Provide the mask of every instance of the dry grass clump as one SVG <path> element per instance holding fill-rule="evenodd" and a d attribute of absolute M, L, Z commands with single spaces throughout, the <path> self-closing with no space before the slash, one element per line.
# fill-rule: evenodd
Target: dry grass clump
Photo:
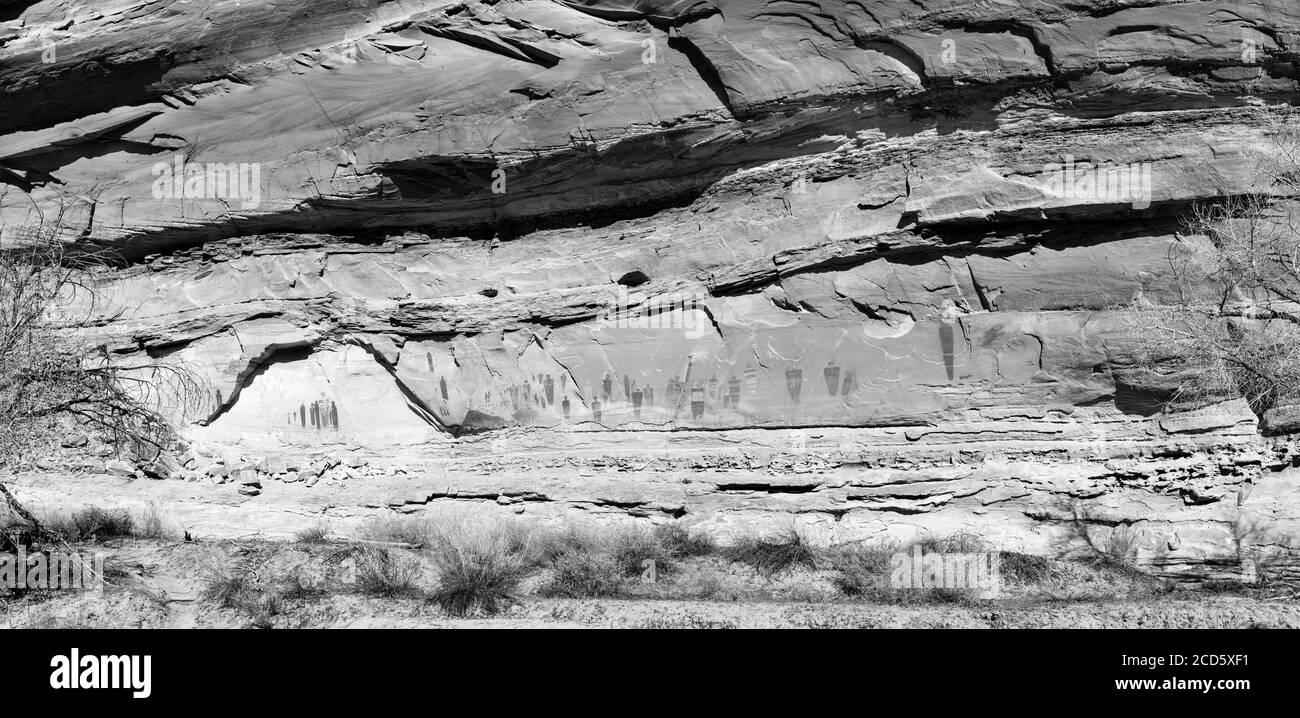
<path fill-rule="evenodd" d="M 290 600 L 308 600 L 323 597 L 327 592 L 321 583 L 311 578 L 301 566 L 291 570 L 276 581 L 276 591 L 282 598 Z"/>
<path fill-rule="evenodd" d="M 107 509 L 95 506 L 89 506 L 68 516 L 62 516 L 46 519 L 43 523 L 46 531 L 69 543 L 102 541 L 108 539 L 130 537 L 135 534 L 136 526 L 135 520 L 127 509 Z"/>
<path fill-rule="evenodd" d="M 974 554 L 990 552 L 990 544 L 980 536 L 964 532 L 959 532 L 945 537 L 928 537 L 911 544 L 900 544 L 889 542 L 835 546 L 826 552 L 827 563 L 833 572 L 832 582 L 842 595 L 860 600 L 895 605 L 968 603 L 976 599 L 981 589 L 932 587 L 896 586 L 892 579 L 896 568 L 895 557 L 899 553 L 913 558 L 918 547 L 924 555 L 937 554 Z M 1012 570 L 1022 569 L 1028 572 L 1041 565 L 1046 566 L 1046 559 L 1015 554 L 1022 559 Z M 1007 568 L 1002 566 L 999 557 L 999 571 L 1004 574 Z"/>
<path fill-rule="evenodd" d="M 1145 538 L 1145 532 L 1129 526 L 1117 526 L 1111 530 L 1101 548 L 1099 558 L 1105 563 L 1117 568 L 1136 570 L 1136 555 Z"/>
<path fill-rule="evenodd" d="M 533 548 L 530 533 L 517 522 L 461 519 L 442 522 L 431 537 L 428 554 L 438 573 L 438 585 L 428 597 L 451 616 L 496 615 L 518 601 L 521 584 L 528 574 L 533 561 L 530 554 Z"/>
<path fill-rule="evenodd" d="M 145 506 L 134 532 L 135 536 L 139 538 L 156 539 L 164 539 L 169 537 L 171 532 L 167 529 L 167 523 L 164 515 L 157 503 L 151 501 Z"/>
<path fill-rule="evenodd" d="M 835 546 L 826 552 L 827 561 L 834 574 L 831 581 L 843 595 L 856 598 L 878 596 L 889 592 L 890 558 L 899 548 L 892 544 L 878 544 L 869 546 L 861 545 Z"/>
<path fill-rule="evenodd" d="M 356 571 L 355 588 L 365 595 L 391 598 L 411 595 L 417 592 L 416 584 L 421 572 L 421 567 L 416 559 L 407 553 L 379 546 L 363 546 L 354 550 Z"/>
<path fill-rule="evenodd" d="M 245 570 L 213 570 L 204 580 L 200 592 L 200 598 L 220 608 L 244 609 L 256 601 L 262 592 L 257 586 L 254 576 Z"/>
<path fill-rule="evenodd" d="M 326 522 L 320 521 L 297 532 L 295 536 L 295 540 L 300 543 L 315 544 L 323 544 L 329 542 L 330 527 Z"/>
<path fill-rule="evenodd" d="M 681 559 L 706 556 L 716 553 L 717 547 L 706 534 L 689 532 L 678 524 L 666 524 L 651 528 L 641 525 L 624 526 L 612 529 L 599 529 L 578 524 L 570 524 L 543 534 L 533 552 L 537 565 L 549 569 L 549 575 L 539 590 L 542 595 L 555 597 L 594 598 L 627 595 L 626 580 L 645 575 L 653 562 L 655 576 L 664 576 L 676 573 Z"/>
<path fill-rule="evenodd" d="M 623 593 L 624 569 L 614 557 L 608 554 L 581 549 L 574 549 L 561 554 L 553 560 L 550 578 L 541 588 L 539 594 L 548 597 L 585 598 L 615 597 Z"/>
<path fill-rule="evenodd" d="M 999 556 L 1000 575 L 1003 581 L 1011 582 L 1023 585 L 1038 585 L 1047 582 L 1051 576 L 1050 562 L 1045 557 L 1010 551 L 1000 551 Z"/>
<path fill-rule="evenodd" d="M 991 551 L 992 547 L 987 540 L 977 534 L 967 531 L 960 531 L 941 537 L 928 537 L 917 542 L 924 553 L 981 553 Z M 911 546 L 907 546 L 907 550 L 911 551 Z"/>
<path fill-rule="evenodd" d="M 360 537 L 367 540 L 380 542 L 409 545 L 415 547 L 422 546 L 428 539 L 433 530 L 430 520 L 413 517 L 386 515 L 371 519 L 361 526 Z"/>
<path fill-rule="evenodd" d="M 711 536 L 701 532 L 691 532 L 677 523 L 659 525 L 655 529 L 655 537 L 668 555 L 675 558 L 699 557 L 717 554 L 718 548 Z"/>
<path fill-rule="evenodd" d="M 819 558 L 816 551 L 803 534 L 792 528 L 767 537 L 759 537 L 749 536 L 743 537 L 734 544 L 723 549 L 722 554 L 727 560 L 748 565 L 763 573 L 770 575 L 802 566 L 811 569 L 817 569 Z"/>
<path fill-rule="evenodd" d="M 551 565 L 562 556 L 573 551 L 599 552 L 604 548 L 606 536 L 600 531 L 579 522 L 574 522 L 557 529 L 542 529 L 532 538 L 530 556 L 536 566 L 546 566 Z"/>
<path fill-rule="evenodd" d="M 624 576 L 629 577 L 640 576 L 648 567 L 648 563 L 652 561 L 659 576 L 671 573 L 675 567 L 670 553 L 663 545 L 655 532 L 640 526 L 623 528 L 615 532 L 607 539 L 609 551 Z"/>

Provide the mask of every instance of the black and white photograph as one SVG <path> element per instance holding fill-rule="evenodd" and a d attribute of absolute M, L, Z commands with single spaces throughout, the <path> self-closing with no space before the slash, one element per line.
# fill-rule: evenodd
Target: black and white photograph
<path fill-rule="evenodd" d="M 1300 8 L 1298 0 L 0 0 L 0 629 L 0 676 L 43 700 L 137 707 L 229 700 L 231 678 L 325 683 L 364 698 L 386 679 L 513 693 L 514 671 L 658 663 L 624 674 L 627 700 L 648 692 L 682 695 L 712 663 L 752 671 L 726 689 L 756 699 L 829 662 L 885 687 L 946 687 L 1031 675 L 1015 690 L 1121 702 L 1289 693 L 1285 647 L 1300 624 Z"/>

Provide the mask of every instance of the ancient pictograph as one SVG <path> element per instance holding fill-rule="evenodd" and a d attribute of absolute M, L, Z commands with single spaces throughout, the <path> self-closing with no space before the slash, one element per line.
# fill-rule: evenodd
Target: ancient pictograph
<path fill-rule="evenodd" d="M 287 423 L 291 428 L 318 431 L 339 431 L 339 414 L 336 402 L 331 399 L 319 399 L 308 402 L 300 403 L 295 411 L 288 412 Z"/>

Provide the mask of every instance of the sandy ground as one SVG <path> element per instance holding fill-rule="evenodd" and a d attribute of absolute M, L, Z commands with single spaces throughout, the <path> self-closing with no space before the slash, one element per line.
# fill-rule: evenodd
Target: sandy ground
<path fill-rule="evenodd" d="M 345 563 L 336 560 L 347 547 L 276 542 L 194 542 L 127 539 L 75 547 L 82 552 L 103 551 L 110 584 L 101 591 L 30 591 L 20 596 L 0 596 L 0 626 L 15 628 L 1050 628 L 1300 628 L 1300 602 L 1248 596 L 1209 595 L 1181 589 L 1160 594 L 1104 595 L 1077 590 L 1026 594 L 955 604 L 884 605 L 846 599 L 832 591 L 818 572 L 800 571 L 778 578 L 761 577 L 742 567 L 706 563 L 682 570 L 654 586 L 633 582 L 630 597 L 614 599 L 564 599 L 539 597 L 527 583 L 519 603 L 493 618 L 450 618 L 436 605 L 420 597 L 372 597 L 353 590 Z M 281 599 L 273 609 L 259 614 L 237 608 L 222 608 L 202 595 L 212 576 L 236 565 L 264 581 L 300 566 L 315 572 L 312 580 L 328 589 L 323 595 Z M 686 599 L 706 568 L 713 577 L 707 598 Z"/>

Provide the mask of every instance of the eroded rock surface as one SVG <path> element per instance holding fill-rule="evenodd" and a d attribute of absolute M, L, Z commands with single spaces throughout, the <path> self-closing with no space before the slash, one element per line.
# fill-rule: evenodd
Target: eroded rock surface
<path fill-rule="evenodd" d="M 1167 258 L 1193 202 L 1247 192 L 1259 182 L 1248 152 L 1266 139 L 1261 106 L 1293 103 L 1300 74 L 1300 9 L 1290 0 L 1176 2 L 1159 0 L 826 2 L 602 0 L 194 2 L 41 0 L 0 5 L 0 217 L 4 242 L 23 242 L 43 218 L 74 246 L 114 253 L 91 332 L 125 362 L 183 363 L 205 381 L 185 412 L 195 446 L 264 455 L 358 447 L 410 469 L 395 477 L 259 488 L 255 497 L 204 481 L 175 490 L 214 526 L 232 527 L 369 507 L 414 511 L 434 500 L 471 499 L 530 513 L 554 508 L 700 522 L 721 528 L 794 519 L 840 539 L 974 528 L 1043 551 L 1074 525 L 1146 527 L 1150 553 L 1175 564 L 1239 559 L 1241 523 L 1264 520 L 1270 534 L 1247 544 L 1286 550 L 1299 511 L 1287 468 L 1243 401 L 1172 413 L 1161 410 L 1172 380 L 1135 370 L 1124 347 L 1139 333 L 1131 307 L 1175 292 Z M 523 459 L 524 446 L 562 458 Z"/>

